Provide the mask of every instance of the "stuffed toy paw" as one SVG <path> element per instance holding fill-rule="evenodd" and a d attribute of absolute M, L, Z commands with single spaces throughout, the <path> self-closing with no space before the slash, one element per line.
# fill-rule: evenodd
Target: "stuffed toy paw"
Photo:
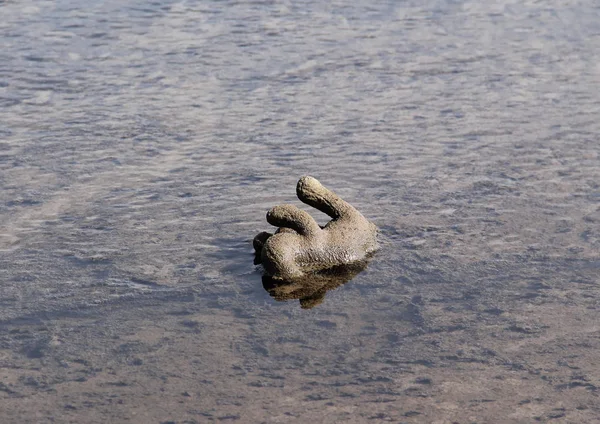
<path fill-rule="evenodd" d="M 293 205 L 277 205 L 267 213 L 267 221 L 279 229 L 273 234 L 261 231 L 254 239 L 254 246 L 256 253 L 255 263 L 262 263 L 267 274 L 272 277 L 287 280 L 303 277 L 307 274 L 342 265 L 350 264 L 363 260 L 377 249 L 377 227 L 366 219 L 363 215 L 333 192 L 322 185 L 314 177 L 304 176 L 298 182 L 296 190 L 298 198 L 303 202 L 319 210 L 333 219 L 321 228 L 311 215 Z"/>

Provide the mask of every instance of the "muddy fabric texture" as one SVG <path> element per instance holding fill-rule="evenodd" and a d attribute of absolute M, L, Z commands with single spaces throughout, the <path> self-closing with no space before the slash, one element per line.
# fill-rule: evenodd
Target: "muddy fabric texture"
<path fill-rule="evenodd" d="M 309 273 L 362 261 L 377 249 L 377 227 L 366 219 L 360 212 L 333 192 L 325 187 L 313 177 L 306 176 L 299 180 L 296 189 L 297 196 L 300 200 L 326 214 L 333 219 L 321 228 L 310 214 L 293 205 L 281 205 L 273 207 L 267 214 L 267 222 L 279 228 L 274 235 L 262 232 L 256 236 L 253 243 L 257 256 L 260 256 L 260 262 L 269 276 L 284 279 L 300 278 Z"/>

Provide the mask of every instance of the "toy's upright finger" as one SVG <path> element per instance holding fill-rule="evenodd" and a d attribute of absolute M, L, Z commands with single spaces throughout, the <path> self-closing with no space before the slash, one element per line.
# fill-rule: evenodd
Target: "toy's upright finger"
<path fill-rule="evenodd" d="M 323 186 L 317 179 L 309 176 L 303 176 L 298 182 L 296 190 L 298 198 L 303 202 L 319 210 L 334 219 L 354 213 L 358 213 L 356 209 L 332 191 Z"/>

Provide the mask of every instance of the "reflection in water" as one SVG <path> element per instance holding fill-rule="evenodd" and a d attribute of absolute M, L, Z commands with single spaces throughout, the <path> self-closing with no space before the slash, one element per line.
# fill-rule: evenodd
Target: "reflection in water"
<path fill-rule="evenodd" d="M 365 260 L 350 264 L 339 266 L 291 280 L 283 280 L 266 275 L 262 277 L 263 287 L 276 301 L 286 301 L 294 299 L 299 299 L 302 309 L 310 309 L 322 303 L 327 292 L 345 284 L 366 268 L 369 260 Z"/>

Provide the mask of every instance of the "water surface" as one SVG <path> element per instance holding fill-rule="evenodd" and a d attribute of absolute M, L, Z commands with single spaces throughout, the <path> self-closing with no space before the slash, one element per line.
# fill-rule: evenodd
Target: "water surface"
<path fill-rule="evenodd" d="M 5 422 L 380 422 L 517 422 L 546 421 L 592 422 L 600 418 L 598 369 L 600 280 L 600 9 L 593 1 L 569 2 L 500 1 L 490 5 L 468 0 L 407 2 L 167 1 L 156 2 L 0 1 L 0 414 Z M 302 310 L 298 301 L 277 302 L 263 288 L 260 272 L 252 263 L 251 238 L 268 227 L 264 213 L 278 203 L 296 203 L 294 185 L 301 175 L 314 175 L 349 201 L 380 227 L 382 248 L 363 272 L 326 295 L 320 306 Z"/>

